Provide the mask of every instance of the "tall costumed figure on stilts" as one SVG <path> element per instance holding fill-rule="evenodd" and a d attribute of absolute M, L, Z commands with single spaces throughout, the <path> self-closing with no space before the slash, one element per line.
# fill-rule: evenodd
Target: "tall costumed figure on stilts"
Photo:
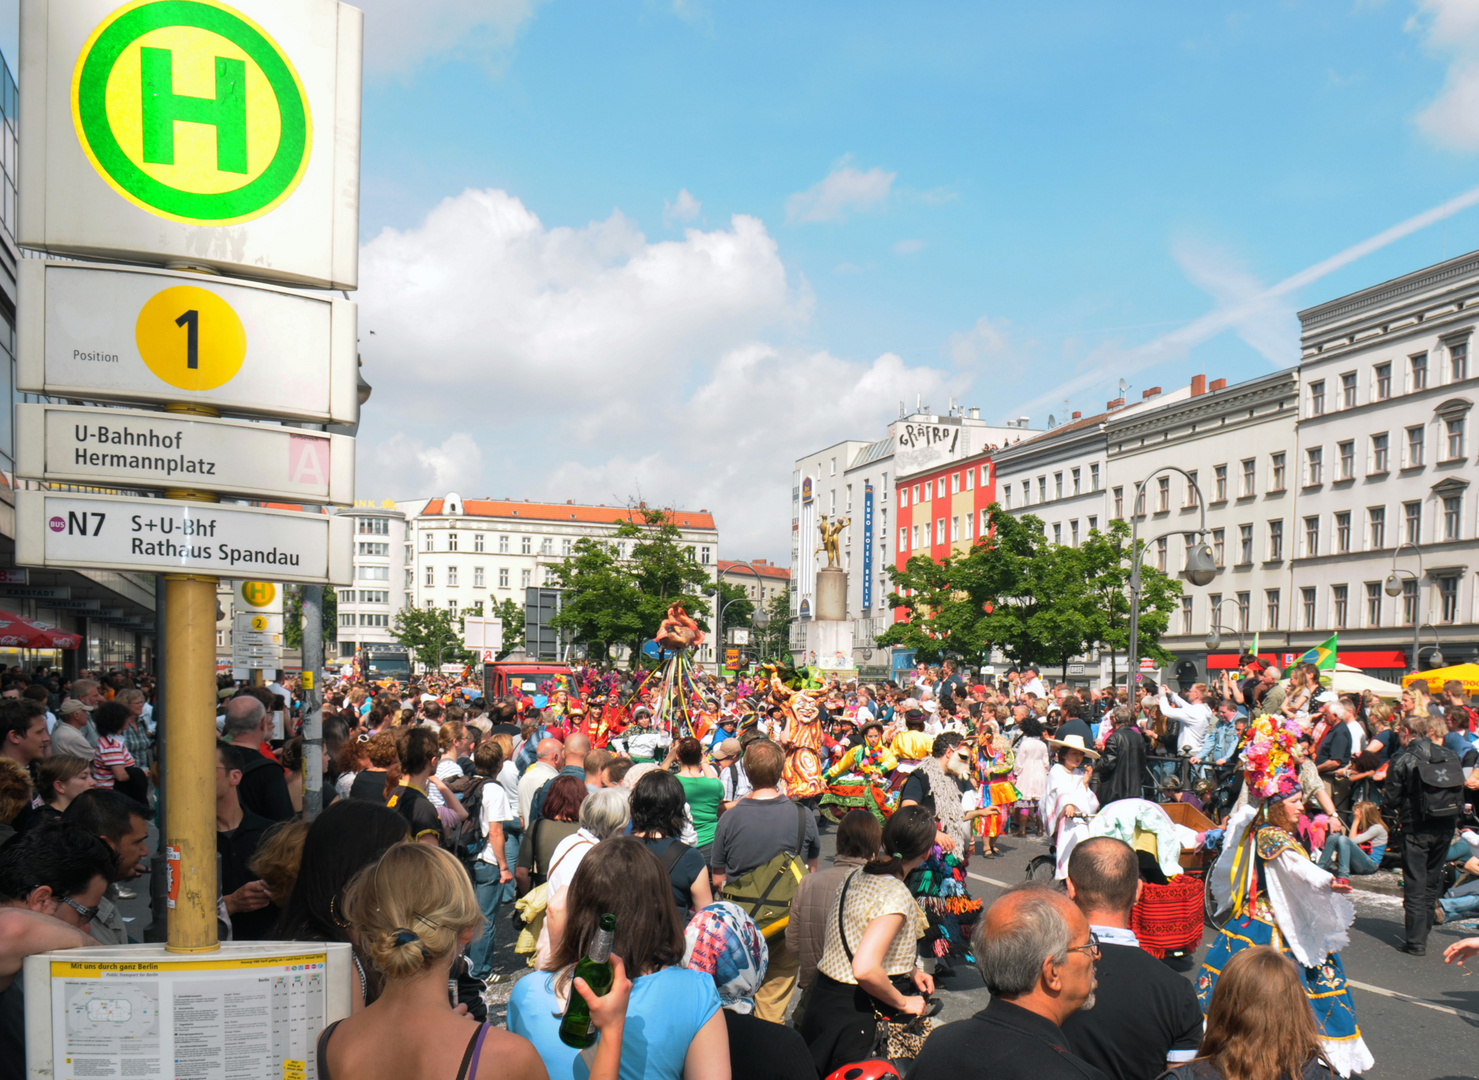
<path fill-rule="evenodd" d="M 1332 1066 L 1345 1077 L 1368 1070 L 1375 1062 L 1362 1037 L 1338 950 L 1348 943 L 1348 931 L 1356 912 L 1345 895 L 1351 888 L 1314 864 L 1294 834 L 1303 799 L 1291 750 L 1296 746 L 1299 732 L 1293 722 L 1281 717 L 1262 716 L 1253 721 L 1242 758 L 1251 803 L 1235 812 L 1228 822 L 1224 848 L 1207 880 L 1220 916 L 1230 916 L 1206 956 L 1196 986 L 1203 1013 L 1207 1013 L 1218 976 L 1232 955 L 1250 946 L 1271 945 L 1296 962 L 1320 1031 L 1322 1047 Z"/>

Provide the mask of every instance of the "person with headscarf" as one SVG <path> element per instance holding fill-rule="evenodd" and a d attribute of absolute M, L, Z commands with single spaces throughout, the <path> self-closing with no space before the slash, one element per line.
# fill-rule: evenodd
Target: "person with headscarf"
<path fill-rule="evenodd" d="M 816 1080 L 817 1074 L 805 1040 L 791 1027 L 754 1016 L 754 994 L 762 982 L 768 962 L 768 948 L 754 921 L 738 905 L 722 900 L 699 910 L 686 925 L 684 967 L 713 976 L 728 1031 L 732 1077 L 766 1077 L 775 1080 Z"/>

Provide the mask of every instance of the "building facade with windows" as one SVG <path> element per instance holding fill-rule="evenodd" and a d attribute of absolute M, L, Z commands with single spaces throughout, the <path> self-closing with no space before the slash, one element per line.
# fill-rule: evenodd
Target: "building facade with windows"
<path fill-rule="evenodd" d="M 1473 406 L 1479 395 L 1479 366 L 1471 355 L 1475 325 L 1479 323 L 1479 253 L 1471 253 L 1302 311 L 1297 465 L 1299 486 L 1293 567 L 1294 604 L 1288 626 L 1290 648 L 1305 648 L 1338 631 L 1342 653 L 1363 652 L 1357 667 L 1394 673 L 1408 667 L 1414 626 L 1421 625 L 1424 653 L 1438 642 L 1446 662 L 1469 662 L 1479 658 L 1479 626 L 1475 575 L 1479 568 L 1479 492 Z M 1382 584 L 1395 569 L 1402 587 L 1397 597 L 1387 595 Z"/>
<path fill-rule="evenodd" d="M 617 527 L 635 512 L 627 507 L 463 498 L 454 491 L 443 498 L 396 503 L 407 520 L 400 576 L 391 583 L 405 606 L 448 608 L 455 615 L 466 614 L 481 606 L 485 614 L 509 598 L 524 606 L 528 589 L 555 585 L 552 570 L 573 553 L 574 544 L 581 538 L 610 539 L 623 557 L 631 542 L 613 538 Z M 713 516 L 707 511 L 668 510 L 690 555 L 717 579 L 719 560 L 719 538 Z M 700 662 L 713 661 L 711 642 L 701 648 Z"/>
<path fill-rule="evenodd" d="M 358 506 L 338 512 L 353 518 L 353 586 L 337 588 L 338 650 L 340 657 L 351 657 L 366 644 L 388 644 L 394 641 L 390 631 L 395 615 L 407 602 L 403 585 L 409 560 L 408 545 L 409 528 L 406 514 L 392 504 L 377 506 Z"/>
<path fill-rule="evenodd" d="M 1297 488 L 1295 430 L 1298 374 L 1292 368 L 1230 386 L 1221 378 L 1207 385 L 1203 376 L 1194 377 L 1186 398 L 1112 417 L 1105 427 L 1111 486 L 1110 518 L 1128 519 L 1138 484 L 1148 478 L 1137 512 L 1139 538 L 1146 543 L 1144 563 L 1179 578 L 1205 512 L 1206 538 L 1219 569 L 1211 584 L 1195 588 L 1183 579 L 1183 594 L 1161 643 L 1166 649 L 1204 672 L 1237 659 L 1239 641 L 1250 648 L 1257 632 L 1264 650 L 1272 644 L 1270 631 L 1281 631 L 1287 624 L 1290 601 L 1289 567 L 1296 551 L 1294 529 Z M 1216 626 L 1223 642 L 1209 658 L 1205 638 Z"/>
<path fill-rule="evenodd" d="M 987 507 L 996 500 L 995 471 L 990 450 L 944 466 L 918 473 L 898 482 L 896 490 L 897 524 L 895 565 L 902 570 L 911 558 L 925 554 L 936 561 L 965 552 L 988 530 Z M 903 614 L 896 611 L 889 621 L 899 621 Z"/>

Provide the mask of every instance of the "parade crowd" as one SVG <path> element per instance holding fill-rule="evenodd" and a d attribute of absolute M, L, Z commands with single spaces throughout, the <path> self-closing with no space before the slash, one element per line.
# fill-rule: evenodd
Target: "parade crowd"
<path fill-rule="evenodd" d="M 1479 835 L 1471 829 L 1479 745 L 1475 712 L 1456 683 L 1436 698 L 1413 686 L 1396 702 L 1328 690 L 1314 664 L 1282 673 L 1249 656 L 1238 670 L 1178 693 L 1153 684 L 1092 690 L 1049 684 L 1030 666 L 994 681 L 964 674 L 950 661 L 874 686 L 766 669 L 725 681 L 689 670 L 674 698 L 646 673 L 580 667 L 530 693 L 486 699 L 475 677 L 424 676 L 402 683 L 349 676 L 326 688 L 322 813 L 305 821 L 299 684 L 220 685 L 215 786 L 221 939 L 349 942 L 355 965 L 354 1011 L 319 1040 L 317 1075 L 327 1077 L 778 1077 L 922 1077 L 1282 1080 L 1351 1075 L 1371 1066 L 1339 955 L 1354 915 L 1350 879 L 1396 863 L 1404 877 L 1405 951 L 1422 956 L 1433 924 L 1479 913 Z M 21 962 L 32 953 L 130 940 L 118 905 L 145 887 L 158 776 L 150 680 L 118 674 L 74 679 L 12 671 L 0 681 L 0 1079 L 25 1076 Z M 985 905 L 969 889 L 971 861 L 996 857 L 1003 834 L 1041 838 L 1028 880 Z M 943 980 L 964 964 L 978 968 L 992 1001 L 972 1018 L 938 1025 Z M 613 914 L 615 982 L 602 996 L 572 974 Z M 1209 913 L 1220 929 L 1194 981 L 1159 960 L 1188 934 L 1194 951 Z M 600 1040 L 582 1052 L 558 1036 L 572 994 L 587 1002 Z M 1479 937 L 1449 947 L 1448 963 L 1479 953 Z M 822 866 L 821 834 L 835 827 L 836 859 Z"/>

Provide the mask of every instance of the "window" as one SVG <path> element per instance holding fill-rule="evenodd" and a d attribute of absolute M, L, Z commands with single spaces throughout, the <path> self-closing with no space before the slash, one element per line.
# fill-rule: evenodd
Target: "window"
<path fill-rule="evenodd" d="M 1046 502 L 1048 498 L 1047 491 L 1047 480 L 1046 476 L 1038 477 L 1038 499 L 1039 503 Z"/>
<path fill-rule="evenodd" d="M 479 533 L 474 535 L 474 552 L 482 552 L 485 550 L 484 543 L 484 534 Z"/>
<path fill-rule="evenodd" d="M 1193 633 L 1193 596 L 1183 595 L 1180 599 L 1181 623 L 1181 634 L 1186 635 Z"/>
<path fill-rule="evenodd" d="M 1184 507 L 1193 507 L 1197 506 L 1199 497 L 1198 492 L 1198 470 L 1189 470 L 1184 503 Z"/>
<path fill-rule="evenodd" d="M 358 580 L 381 581 L 389 581 L 389 566 L 358 566 L 356 576 Z"/>
<path fill-rule="evenodd" d="M 573 551 L 573 539 L 565 538 L 561 540 L 562 553 L 563 556 L 568 557 L 572 555 Z"/>
<path fill-rule="evenodd" d="M 1428 358 L 1426 352 L 1410 357 L 1411 389 L 1415 391 L 1426 389 L 1428 378 Z"/>
<path fill-rule="evenodd" d="M 1368 529 L 1370 548 L 1374 550 L 1385 548 L 1385 507 L 1370 507 L 1368 511 Z"/>
<path fill-rule="evenodd" d="M 1313 486 L 1321 484 L 1322 480 L 1323 452 L 1323 447 L 1312 447 L 1307 450 L 1306 475 L 1305 486 Z"/>
<path fill-rule="evenodd" d="M 1055 494 L 1055 498 L 1061 499 L 1064 493 L 1063 484 L 1063 474 L 1059 472 L 1054 474 Z"/>
<path fill-rule="evenodd" d="M 365 535 L 389 535 L 389 519 L 379 518 L 358 518 L 358 533 Z"/>
<path fill-rule="evenodd" d="M 1305 539 L 1305 557 L 1311 557 L 1319 556 L 1319 516 L 1309 516 L 1304 519 Z"/>
<path fill-rule="evenodd" d="M 1467 341 L 1449 344 L 1451 381 L 1459 381 L 1467 378 Z"/>
<path fill-rule="evenodd" d="M 1282 559 L 1283 521 L 1281 519 L 1268 522 L 1268 561 L 1278 561 Z"/>
<path fill-rule="evenodd" d="M 1424 465 L 1425 433 L 1425 426 L 1420 425 L 1406 429 L 1407 445 L 1407 467 L 1417 467 Z"/>
<path fill-rule="evenodd" d="M 1390 362 L 1375 365 L 1375 394 L 1377 400 L 1386 400 L 1390 398 L 1391 392 L 1392 366 Z"/>
<path fill-rule="evenodd" d="M 1350 552 L 1351 515 L 1349 511 L 1342 511 L 1335 514 L 1335 551 L 1342 554 Z"/>
<path fill-rule="evenodd" d="M 1341 374 L 1342 408 L 1350 409 L 1356 407 L 1357 391 L 1357 376 L 1355 372 Z"/>
<path fill-rule="evenodd" d="M 541 539 L 540 544 L 540 554 L 543 556 L 549 556 L 553 554 L 553 538 L 546 537 Z"/>
<path fill-rule="evenodd" d="M 942 476 L 936 479 L 936 495 L 940 497 L 945 497 L 945 478 Z"/>
<path fill-rule="evenodd" d="M 1445 420 L 1446 444 L 1446 460 L 1450 461 L 1460 459 L 1465 456 L 1464 444 L 1465 424 L 1465 417 L 1453 417 Z"/>
<path fill-rule="evenodd" d="M 1325 408 L 1325 384 L 1323 380 L 1311 382 L 1309 388 L 1310 396 L 1309 407 L 1311 416 L 1318 416 L 1323 415 Z"/>
<path fill-rule="evenodd" d="M 1448 541 L 1460 539 L 1461 523 L 1461 513 L 1462 495 L 1444 496 L 1442 500 L 1443 506 L 1444 539 Z"/>
<path fill-rule="evenodd" d="M 389 543 L 374 543 L 360 542 L 357 546 L 359 555 L 366 556 L 389 556 Z"/>
<path fill-rule="evenodd" d="M 1366 604 L 1366 626 L 1374 628 L 1379 627 L 1381 623 L 1382 591 L 1382 582 L 1366 582 L 1365 586 Z"/>
<path fill-rule="evenodd" d="M 1163 513 L 1169 511 L 1170 477 L 1162 477 L 1158 478 L 1157 502 L 1157 513 Z"/>
<path fill-rule="evenodd" d="M 520 553 L 524 555 L 528 555 L 532 553 L 532 538 L 526 535 L 521 537 L 520 544 Z"/>
<path fill-rule="evenodd" d="M 1265 628 L 1271 630 L 1278 630 L 1280 623 L 1280 589 L 1267 589 L 1266 596 Z"/>
<path fill-rule="evenodd" d="M 1236 604 L 1238 612 L 1238 630 L 1245 633 L 1249 627 L 1250 606 L 1251 596 L 1249 592 L 1237 592 L 1236 597 Z"/>
<path fill-rule="evenodd" d="M 837 458 L 833 456 L 830 460 L 830 475 L 836 476 L 837 466 Z"/>
<path fill-rule="evenodd" d="M 379 614 L 361 613 L 358 617 L 358 625 L 365 627 L 387 627 L 389 623 L 389 616 L 385 614 Z"/>
<path fill-rule="evenodd" d="M 1075 468 L 1071 470 L 1072 494 L 1076 495 L 1080 494 L 1081 488 L 1081 468 Z"/>
<path fill-rule="evenodd" d="M 1239 565 L 1247 565 L 1253 563 L 1253 524 L 1244 524 L 1239 526 L 1240 538 L 1240 552 Z"/>
<path fill-rule="evenodd" d="M 965 471 L 965 490 L 970 491 L 974 489 L 975 473 L 975 469 L 971 469 Z"/>
<path fill-rule="evenodd" d="M 1386 432 L 1372 436 L 1371 440 L 1372 448 L 1372 473 L 1383 474 L 1389 471 L 1389 436 Z"/>
<path fill-rule="evenodd" d="M 1214 502 L 1225 502 L 1227 497 L 1228 468 L 1226 464 L 1214 466 L 1214 481 L 1215 489 Z"/>
<path fill-rule="evenodd" d="M 989 464 L 982 464 L 980 467 L 980 483 L 983 487 L 988 485 L 990 481 L 990 468 Z"/>
<path fill-rule="evenodd" d="M 1305 630 L 1315 629 L 1316 588 L 1302 588 L 1301 593 L 1302 623 Z"/>
<path fill-rule="evenodd" d="M 1212 546 L 1215 565 L 1219 568 L 1225 567 L 1225 529 L 1214 529 L 1212 533 L 1213 541 Z"/>
<path fill-rule="evenodd" d="M 485 587 L 485 569 L 480 566 L 474 568 L 474 577 L 473 584 L 474 588 L 481 588 Z"/>
<path fill-rule="evenodd" d="M 355 591 L 351 589 L 347 590 L 338 590 L 338 603 L 352 603 L 355 599 Z"/>
<path fill-rule="evenodd" d="M 960 473 L 953 473 L 950 478 L 950 489 L 952 494 L 956 494 L 960 492 Z M 849 509 L 852 507 L 849 501 Z"/>
<path fill-rule="evenodd" d="M 448 587 L 458 587 L 458 569 L 455 565 L 447 568 L 447 583 Z"/>
<path fill-rule="evenodd" d="M 1113 491 L 1114 515 L 1114 519 L 1123 519 L 1123 487 L 1115 487 Z"/>
<path fill-rule="evenodd" d="M 972 531 L 972 516 L 968 514 L 960 518 L 962 525 L 962 538 L 966 540 L 970 540 Z M 1076 521 L 1074 526 L 1076 531 Z"/>
<path fill-rule="evenodd" d="M 456 618 L 458 614 L 458 601 L 454 598 L 448 600 L 448 608 L 450 615 L 454 618 Z"/>
<path fill-rule="evenodd" d="M 448 544 L 448 552 L 454 552 L 458 551 L 458 537 L 456 532 L 448 532 L 447 536 Z"/>
<path fill-rule="evenodd" d="M 899 531 L 898 549 L 902 552 L 909 550 L 908 541 L 908 527 L 901 527 Z"/>
<path fill-rule="evenodd" d="M 432 588 L 435 584 L 435 576 L 434 567 L 427 565 L 424 570 L 424 585 Z"/>
<path fill-rule="evenodd" d="M 898 500 L 900 508 L 905 508 L 909 505 L 908 490 L 907 488 L 901 488 L 899 491 L 899 500 Z"/>
<path fill-rule="evenodd" d="M 989 530 L 989 514 L 988 510 L 983 508 L 980 512 L 979 536 L 985 537 Z"/>
<path fill-rule="evenodd" d="M 1062 528 L 1061 523 L 1054 523 L 1053 527 L 1054 543 L 1056 545 L 1061 545 L 1062 541 Z"/>
<path fill-rule="evenodd" d="M 1404 541 L 1409 543 L 1416 544 L 1420 543 L 1421 519 L 1421 501 L 1403 503 L 1403 520 Z"/>
<path fill-rule="evenodd" d="M 959 527 L 960 519 L 958 515 L 951 518 L 950 535 L 950 539 L 952 543 L 957 542 L 960 537 L 960 531 Z"/>
<path fill-rule="evenodd" d="M 1415 625 L 1417 621 L 1418 601 L 1418 582 L 1414 579 L 1408 578 L 1403 580 L 1402 598 L 1403 618 L 1404 625 Z"/>
<path fill-rule="evenodd" d="M 1167 572 L 1168 546 L 1168 538 L 1162 537 L 1156 541 L 1156 559 L 1157 569 L 1163 573 Z"/>
<path fill-rule="evenodd" d="M 1338 443 L 1339 465 L 1339 479 L 1343 481 L 1352 480 L 1354 473 L 1354 440 L 1348 440 Z"/>
<path fill-rule="evenodd" d="M 1079 523 L 1077 519 L 1070 520 L 1070 528 L 1071 544 L 1076 548 L 1079 543 Z M 969 528 L 969 519 L 967 519 L 967 528 Z"/>
<path fill-rule="evenodd" d="M 429 611 L 435 609 L 436 603 L 432 598 L 426 598 L 423 603 L 424 609 Z"/>
<path fill-rule="evenodd" d="M 912 549 L 918 550 L 921 546 L 920 539 L 920 525 L 916 524 L 912 527 Z M 926 531 L 925 536 L 926 546 L 928 546 L 928 532 Z M 928 529 L 927 524 L 924 528 Z"/>
<path fill-rule="evenodd" d="M 509 536 L 505 535 L 499 535 L 498 550 L 500 554 L 507 554 L 510 548 L 509 541 Z"/>
<path fill-rule="evenodd" d="M 1455 623 L 1458 618 L 1458 602 L 1459 578 L 1455 576 L 1445 576 L 1438 579 L 1440 606 L 1440 623 Z"/>
<path fill-rule="evenodd" d="M 1255 495 L 1255 484 L 1256 460 L 1251 458 L 1242 461 L 1242 485 L 1241 496 L 1246 497 Z"/>
<path fill-rule="evenodd" d="M 521 587 L 526 588 L 531 587 L 532 571 L 528 569 L 523 569 L 521 572 Z"/>
<path fill-rule="evenodd" d="M 339 613 L 339 624 L 342 628 L 356 625 L 356 616 L 352 613 Z M 218 640 L 218 644 L 222 643 Z"/>
<path fill-rule="evenodd" d="M 1005 507 L 1009 510 L 1012 506 L 1012 485 L 1008 483 L 1004 485 L 1005 503 Z"/>
<path fill-rule="evenodd" d="M 1347 628 L 1348 600 L 1348 586 L 1343 584 L 1332 586 L 1332 628 L 1338 630 Z"/>
<path fill-rule="evenodd" d="M 429 552 L 434 551 L 434 534 L 428 532 L 425 535 L 424 551 Z"/>
<path fill-rule="evenodd" d="M 849 483 L 846 487 L 846 510 L 850 512 L 853 508 L 853 486 Z"/>
<path fill-rule="evenodd" d="M 1092 491 L 1100 491 L 1100 466 L 1096 463 L 1091 463 L 1090 467 L 1090 483 Z"/>
<path fill-rule="evenodd" d="M 1221 594 L 1209 594 L 1209 631 L 1216 629 L 1219 623 L 1221 616 L 1222 598 Z"/>
<path fill-rule="evenodd" d="M 1134 513 L 1137 518 L 1143 518 L 1145 514 L 1146 500 L 1146 493 L 1143 486 L 1137 486 L 1137 492 Z"/>
<path fill-rule="evenodd" d="M 1285 491 L 1286 455 L 1283 451 L 1271 455 L 1271 491 Z"/>
<path fill-rule="evenodd" d="M 939 544 L 945 543 L 945 518 L 941 517 L 936 520 L 935 534 L 934 543 Z"/>
<path fill-rule="evenodd" d="M 1097 520 L 1097 516 L 1089 516 L 1087 523 L 1087 527 L 1090 532 L 1095 531 L 1098 527 Z"/>
<path fill-rule="evenodd" d="M 360 590 L 358 594 L 359 602 L 364 603 L 389 603 L 389 592 L 381 590 Z M 348 591 L 346 594 L 351 601 L 354 597 L 353 591 Z"/>
<path fill-rule="evenodd" d="M 509 569 L 506 567 L 500 567 L 498 571 L 498 587 L 505 589 L 509 587 Z"/>

